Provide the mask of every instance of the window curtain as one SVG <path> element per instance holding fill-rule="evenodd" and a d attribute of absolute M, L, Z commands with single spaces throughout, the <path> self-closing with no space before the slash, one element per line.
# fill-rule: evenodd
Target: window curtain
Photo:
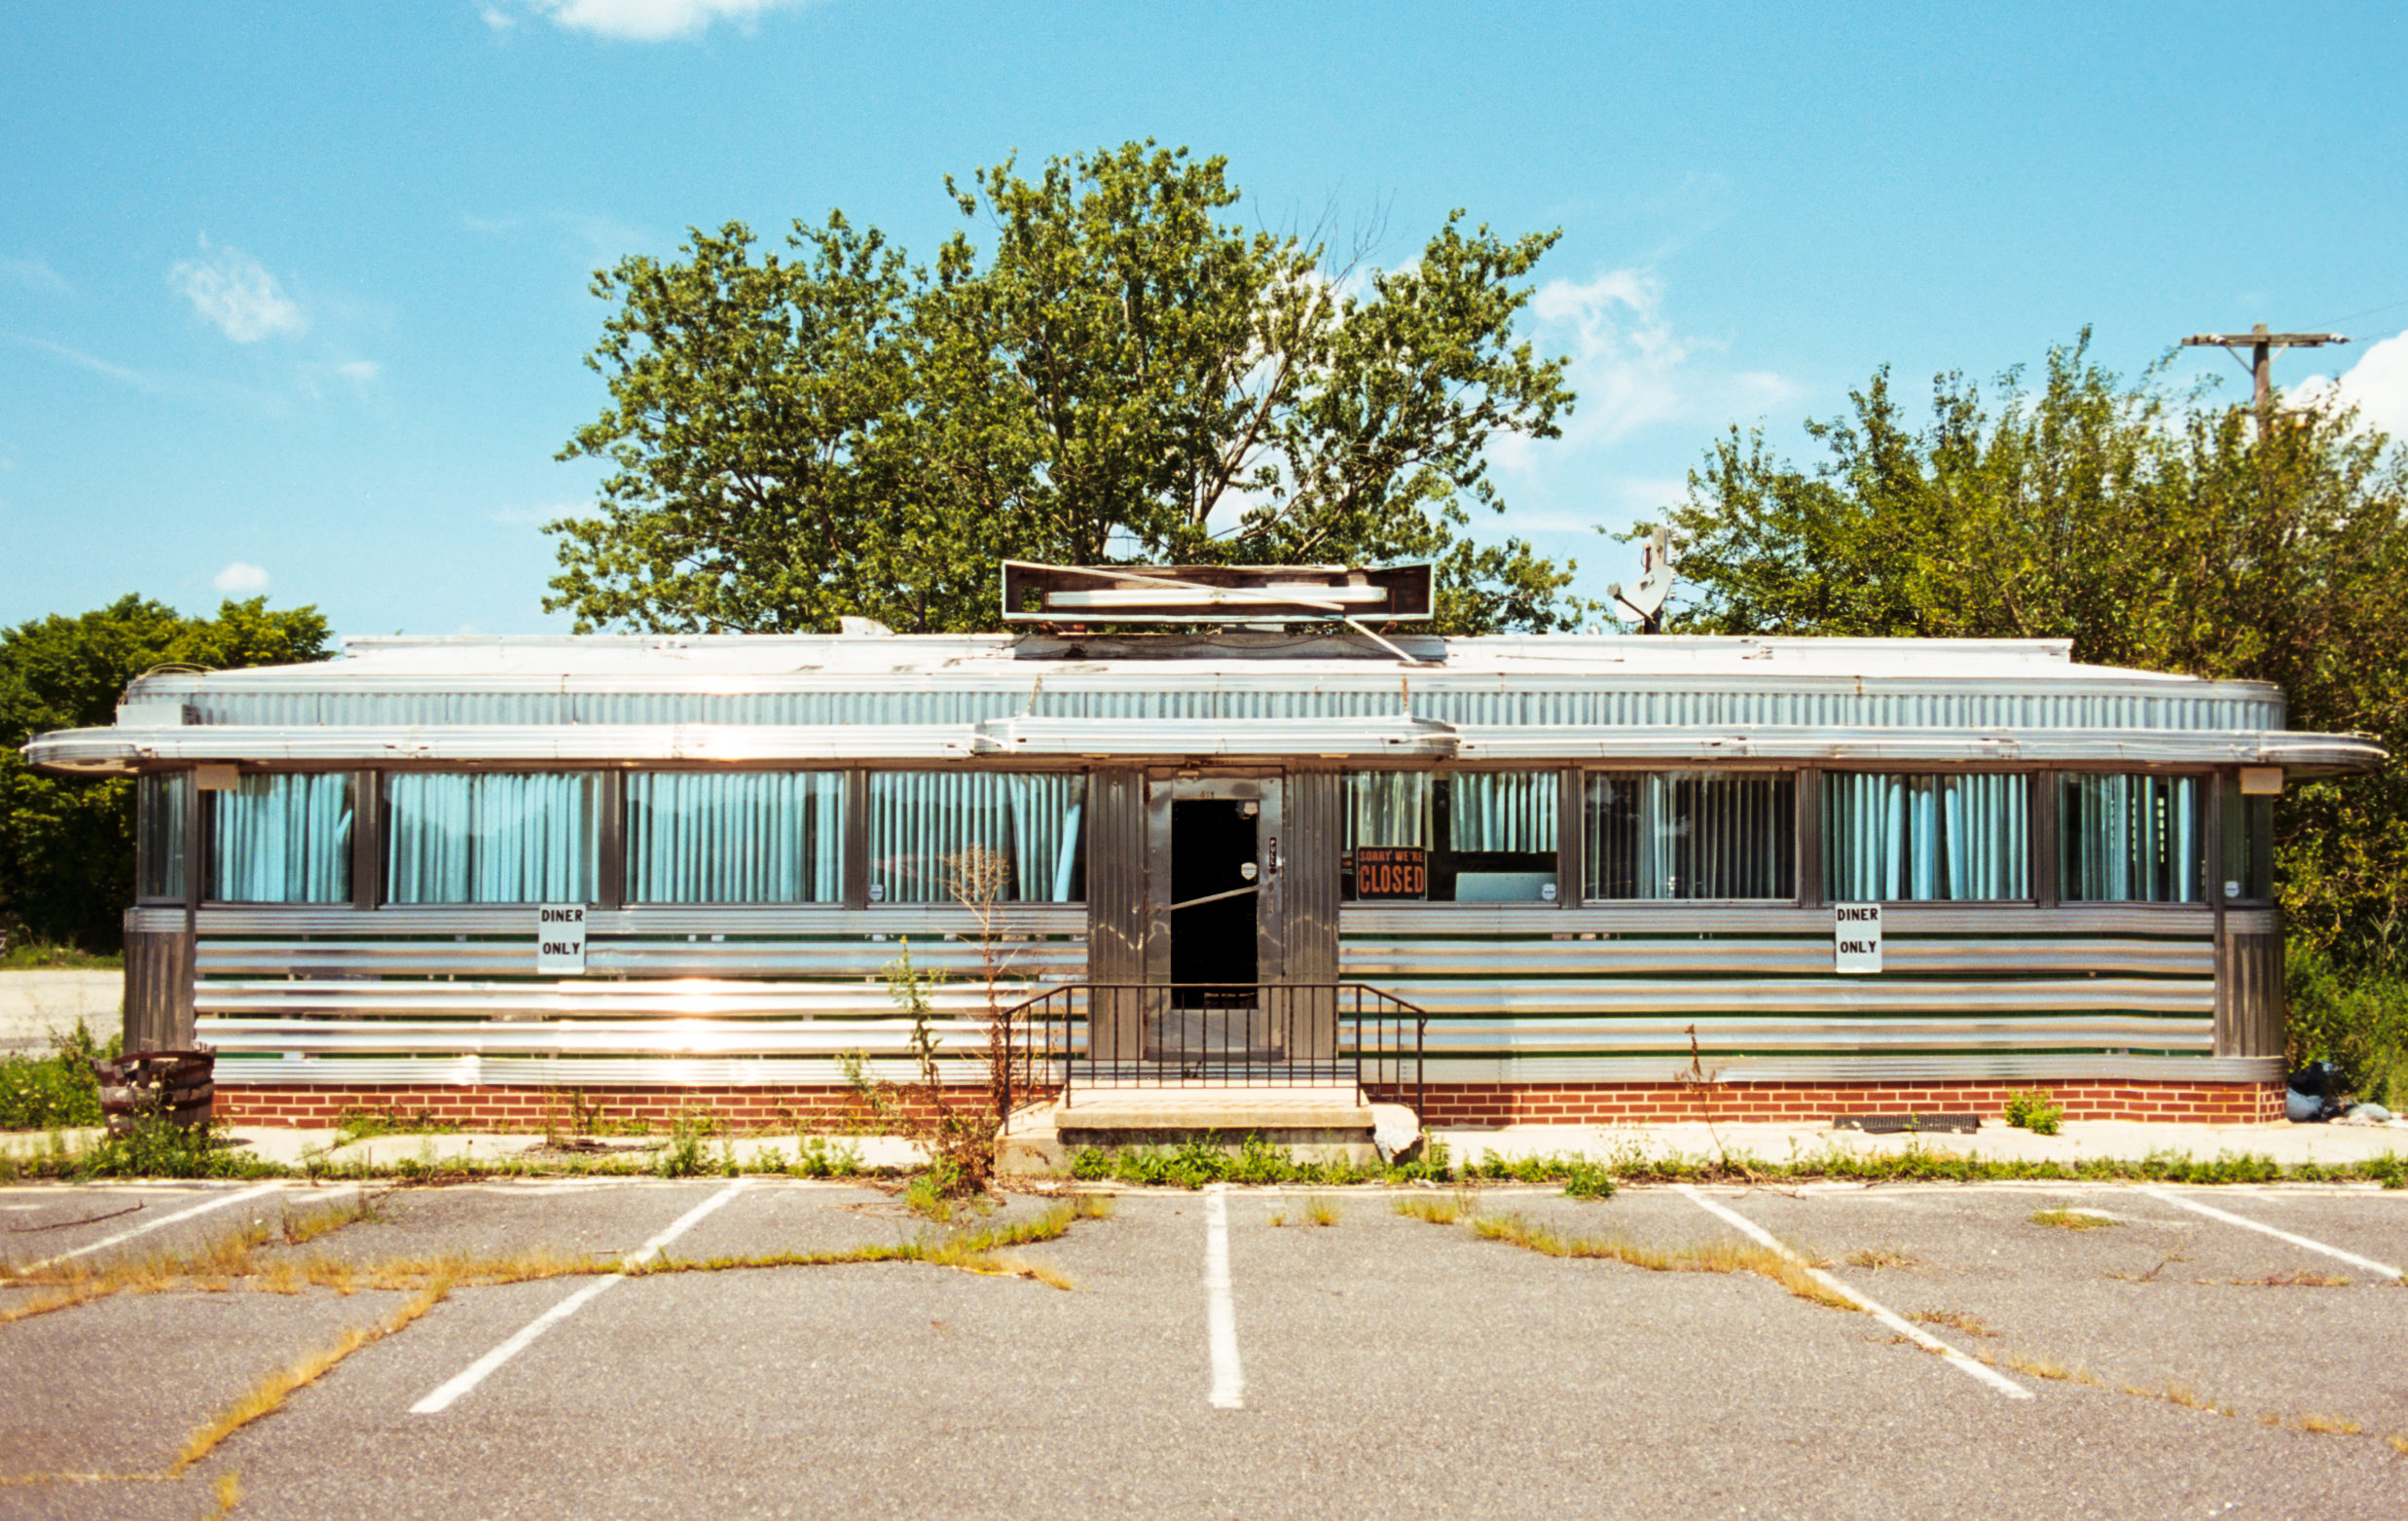
<path fill-rule="evenodd" d="M 1585 804 L 1588 887 L 1594 897 L 1612 899 L 1787 899 L 1795 895 L 1795 779 L 1788 772 L 1592 772 Z"/>
<path fill-rule="evenodd" d="M 1556 774 L 1550 772 L 1462 773 L 1445 778 L 1450 808 L 1449 848 L 1458 852 L 1486 851 L 1553 854 L 1558 836 Z"/>
<path fill-rule="evenodd" d="M 222 902 L 328 903 L 347 901 L 350 897 L 351 779 L 347 773 L 309 775 L 252 775 L 239 778 L 236 790 L 209 792 L 212 821 L 208 897 Z"/>
<path fill-rule="evenodd" d="M 842 898 L 845 776 L 837 771 L 778 773 L 635 773 L 627 777 L 626 892 L 630 903 L 784 903 L 836 901 Z"/>
<path fill-rule="evenodd" d="M 1823 788 L 1823 843 L 1826 895 L 1837 901 L 2014 900 L 2029 897 L 2029 780 L 2025 776 L 1825 773 Z"/>
<path fill-rule="evenodd" d="M 1425 772 L 1359 772 L 1346 775 L 1346 850 L 1350 851 L 1357 846 L 1428 848 L 1432 832 L 1432 776 Z"/>
<path fill-rule="evenodd" d="M 885 902 L 952 902 L 972 850 L 982 848 L 1001 859 L 1003 879 L 997 896 L 1002 901 L 1076 901 L 1084 776 L 1070 774 L 872 772 L 868 832 L 872 896 Z"/>
<path fill-rule="evenodd" d="M 594 881 L 596 779 L 592 774 L 400 774 L 386 778 L 386 901 L 397 904 L 577 902 L 591 899 Z"/>
<path fill-rule="evenodd" d="M 2069 901 L 2203 902 L 2204 787 L 2203 778 L 2144 774 L 2061 774 L 2060 780 L 2060 896 Z"/>
<path fill-rule="evenodd" d="M 145 899 L 183 899 L 185 892 L 186 810 L 194 789 L 191 772 L 143 775 L 138 785 L 137 897 Z"/>

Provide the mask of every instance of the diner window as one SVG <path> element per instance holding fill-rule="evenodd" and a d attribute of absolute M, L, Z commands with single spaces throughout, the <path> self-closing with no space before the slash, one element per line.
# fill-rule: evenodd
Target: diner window
<path fill-rule="evenodd" d="M 626 778 L 626 900 L 632 903 L 790 903 L 838 901 L 843 896 L 844 773 L 843 772 L 635 773 Z"/>
<path fill-rule="evenodd" d="M 396 773 L 385 777 L 385 901 L 396 904 L 589 902 L 597 876 L 595 864 L 597 779 L 592 773 L 486 773 L 462 774 Z"/>
<path fill-rule="evenodd" d="M 186 892 L 185 868 L 188 811 L 193 793 L 193 774 L 186 772 L 145 774 L 138 781 L 137 870 L 137 898 L 143 900 L 182 900 Z"/>
<path fill-rule="evenodd" d="M 1832 901 L 2021 900 L 2030 898 L 2029 778 L 2021 775 L 1825 774 L 1822 787 L 1824 889 Z"/>
<path fill-rule="evenodd" d="M 1588 895 L 1597 899 L 1790 899 L 1796 895 L 1796 778 L 1787 772 L 1693 770 L 1591 773 L 1587 778 L 1585 813 Z"/>
<path fill-rule="evenodd" d="M 2203 902 L 2205 778 L 2147 774 L 2061 774 L 2059 801 L 2061 896 L 2064 901 Z"/>
<path fill-rule="evenodd" d="M 1083 775 L 1054 773 L 947 772 L 872 772 L 869 778 L 868 850 L 870 893 L 875 902 L 949 902 L 962 901 L 1074 902 L 1083 900 Z"/>
<path fill-rule="evenodd" d="M 1558 781 L 1554 772 L 1357 772 L 1345 777 L 1341 895 L 1347 899 L 1484 902 L 1552 901 L 1557 887 Z"/>
<path fill-rule="evenodd" d="M 2273 851 L 2274 797 L 2243 794 L 2238 777 L 2228 776 L 2222 779 L 2222 853 L 2225 895 L 2228 900 L 2246 902 L 2272 901 L 2274 882 Z"/>
<path fill-rule="evenodd" d="M 348 773 L 243 775 L 232 790 L 212 790 L 202 795 L 209 809 L 207 898 L 216 901 L 257 903 L 339 903 L 351 896 L 352 778 Z"/>

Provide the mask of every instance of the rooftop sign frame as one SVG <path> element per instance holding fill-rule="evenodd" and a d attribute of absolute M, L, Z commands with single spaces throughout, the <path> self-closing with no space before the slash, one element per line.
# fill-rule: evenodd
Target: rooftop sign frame
<path fill-rule="evenodd" d="M 1057 624 L 1217 624 L 1275 622 L 1385 623 L 1427 622 L 1434 616 L 1434 565 L 1425 562 L 1371 568 L 1337 565 L 1071 566 L 1005 561 L 1002 569 L 1003 617 L 1006 622 Z"/>

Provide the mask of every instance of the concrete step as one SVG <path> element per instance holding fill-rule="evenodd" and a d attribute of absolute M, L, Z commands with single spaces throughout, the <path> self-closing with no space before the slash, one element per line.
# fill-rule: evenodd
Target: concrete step
<path fill-rule="evenodd" d="M 1304 1129 L 1369 1131 L 1375 1122 L 1370 1106 L 1357 1087 L 1349 1086 L 1168 1086 L 1077 1088 L 1054 1106 L 1054 1123 L 1059 1130 L 1233 1132 Z"/>

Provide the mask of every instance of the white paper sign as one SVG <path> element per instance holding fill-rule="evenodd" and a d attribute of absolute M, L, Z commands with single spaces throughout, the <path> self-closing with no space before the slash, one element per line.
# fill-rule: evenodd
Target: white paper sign
<path fill-rule="evenodd" d="M 1833 905 L 1835 943 L 1835 970 L 1846 974 L 1879 973 L 1882 969 L 1882 942 L 1881 906 L 1877 903 Z"/>
<path fill-rule="evenodd" d="M 581 975 L 586 971 L 587 905 L 578 904 L 544 904 L 539 906 L 537 974 Z"/>

